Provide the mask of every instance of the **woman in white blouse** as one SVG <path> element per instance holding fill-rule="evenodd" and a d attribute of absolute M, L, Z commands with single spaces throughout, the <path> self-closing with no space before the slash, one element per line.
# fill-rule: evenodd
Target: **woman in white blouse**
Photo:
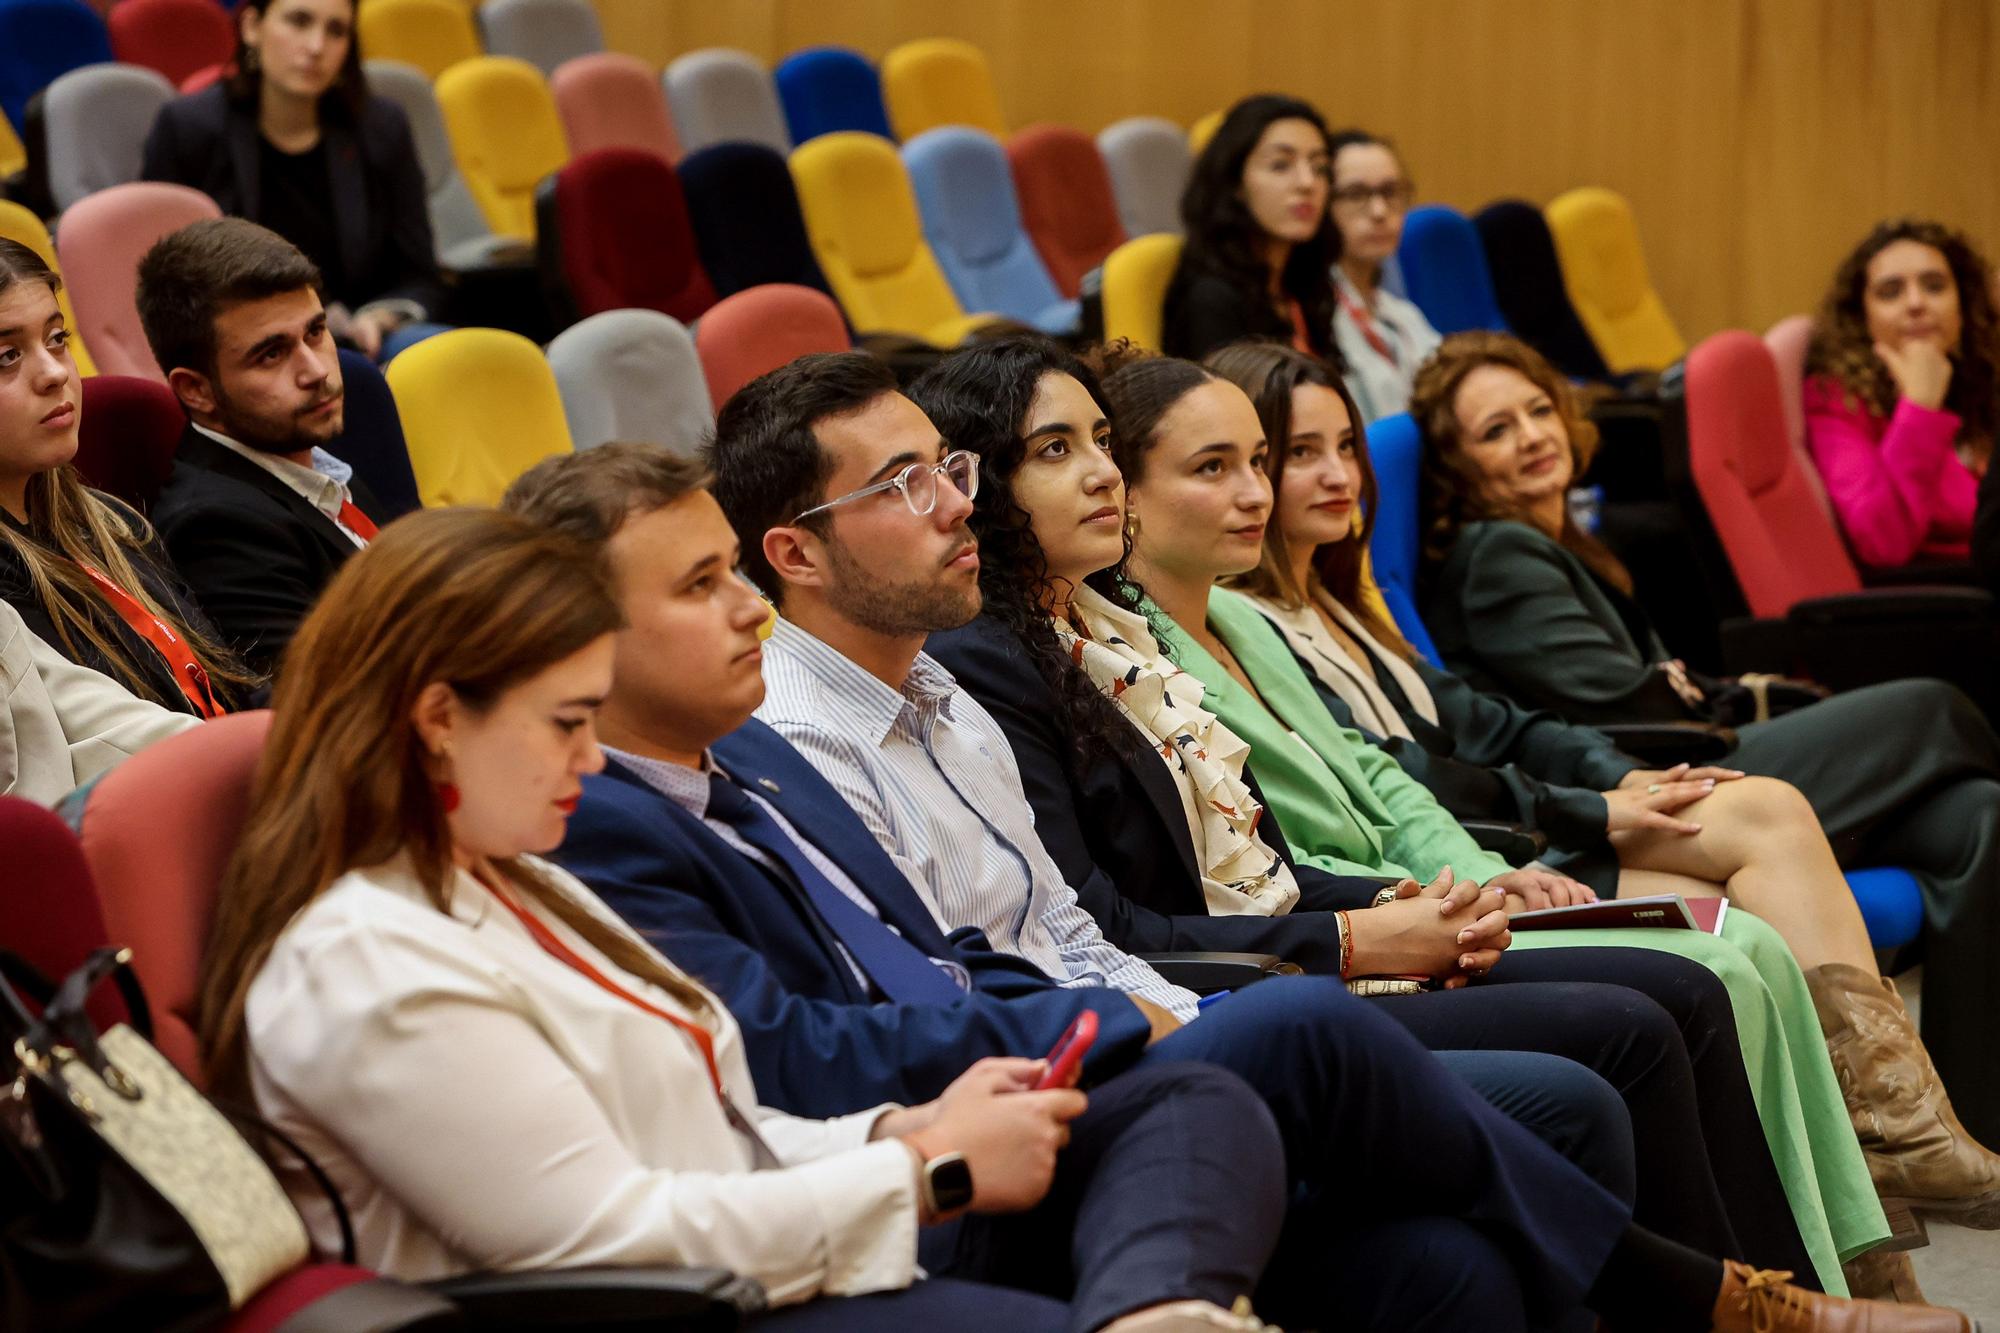
<path fill-rule="evenodd" d="M 1133 1218 L 1130 1234 L 1096 1238 L 1092 1264 L 1070 1264 L 1070 1240 L 1095 1190 L 1127 1181 L 1136 1163 L 1113 1146 L 1142 1116 L 1091 1129 L 1084 1094 L 1068 1087 L 1033 1092 L 1041 1060 L 981 1060 L 932 1103 L 813 1122 L 759 1107 L 736 1026 L 717 1000 L 622 924 L 578 882 L 535 856 L 559 845 L 583 775 L 603 766 L 591 722 L 609 684 L 618 607 L 595 555 L 512 514 L 444 509 L 394 523 L 337 576 L 290 649 L 250 816 L 220 896 L 201 1005 L 204 1047 L 218 1086 L 247 1093 L 324 1165 L 352 1216 L 362 1263 L 403 1279 L 590 1265 L 718 1265 L 758 1280 L 775 1308 L 758 1328 L 853 1329 L 946 1320 L 964 1329 L 1254 1329 L 1255 1319 L 1221 1309 L 1254 1286 L 1283 1222 L 1282 1150 L 1263 1104 L 1234 1077 L 1201 1067 L 1163 1066 L 1158 1114 L 1196 1103 L 1230 1119 L 1231 1153 L 1189 1192 L 1195 1208 Z M 968 1213 L 960 1228 L 953 1267 L 999 1285 L 930 1278 L 918 1266 L 918 1230 Z M 298 1201 L 320 1241 L 334 1234 L 330 1206 L 305 1187 Z"/>
<path fill-rule="evenodd" d="M 1396 254 L 1414 190 L 1392 145 L 1361 130 L 1346 130 L 1329 138 L 1330 210 L 1339 240 L 1333 273 L 1336 287 L 1335 336 L 1349 388 L 1368 422 L 1406 409 L 1416 369 L 1442 339 L 1415 303 L 1387 289 L 1383 281 L 1384 266 Z"/>

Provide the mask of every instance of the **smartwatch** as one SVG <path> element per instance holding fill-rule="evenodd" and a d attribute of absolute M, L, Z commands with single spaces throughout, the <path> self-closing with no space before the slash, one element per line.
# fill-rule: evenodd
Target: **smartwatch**
<path fill-rule="evenodd" d="M 973 1202 L 974 1188 L 970 1167 L 961 1153 L 951 1152 L 926 1160 L 921 1171 L 921 1191 L 924 1206 L 932 1216 L 943 1216 L 963 1210 Z"/>

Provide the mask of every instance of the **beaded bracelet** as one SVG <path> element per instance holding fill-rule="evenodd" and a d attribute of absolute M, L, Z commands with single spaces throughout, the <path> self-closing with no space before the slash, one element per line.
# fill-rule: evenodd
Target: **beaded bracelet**
<path fill-rule="evenodd" d="M 1349 976 L 1352 968 L 1353 948 L 1351 925 L 1348 911 L 1343 910 L 1336 912 L 1336 919 L 1340 945 L 1339 975 L 1343 980 Z"/>

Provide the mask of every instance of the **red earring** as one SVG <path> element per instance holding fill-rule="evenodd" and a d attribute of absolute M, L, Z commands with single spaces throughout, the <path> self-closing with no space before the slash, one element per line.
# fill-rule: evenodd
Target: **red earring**
<path fill-rule="evenodd" d="M 435 788 L 442 811 L 447 814 L 454 812 L 460 805 L 461 795 L 457 786 L 450 782 L 437 783 Z"/>

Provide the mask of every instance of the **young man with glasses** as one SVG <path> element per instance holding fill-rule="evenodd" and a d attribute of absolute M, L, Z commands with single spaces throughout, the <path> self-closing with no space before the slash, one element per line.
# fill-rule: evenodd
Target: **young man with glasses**
<path fill-rule="evenodd" d="M 1397 253 L 1414 190 L 1392 145 L 1359 129 L 1334 134 L 1329 141 L 1332 183 L 1330 212 L 1340 240 L 1334 273 L 1337 302 L 1333 328 L 1349 388 L 1368 421 L 1406 410 L 1415 370 L 1442 340 L 1417 305 L 1384 286 L 1384 267 Z"/>

